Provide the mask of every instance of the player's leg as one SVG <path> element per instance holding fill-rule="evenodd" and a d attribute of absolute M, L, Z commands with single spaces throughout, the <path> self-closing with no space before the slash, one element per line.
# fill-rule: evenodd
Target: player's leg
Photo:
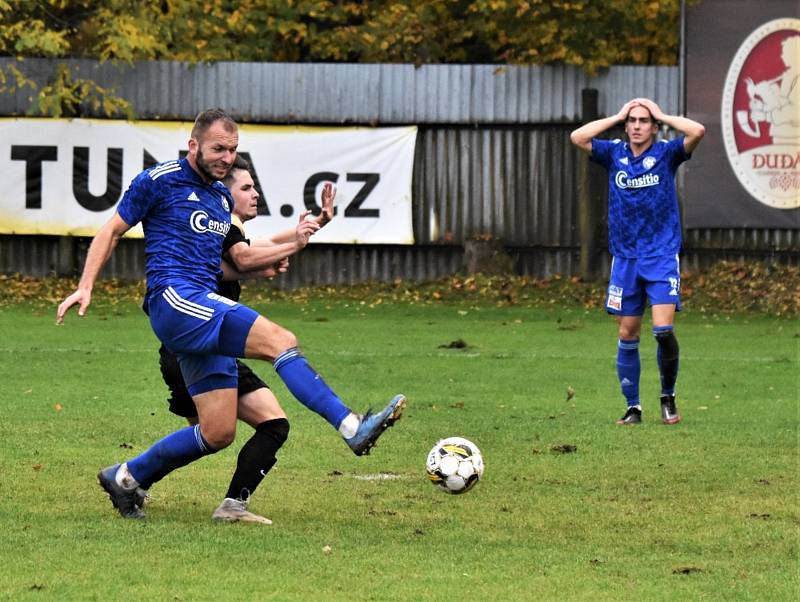
<path fill-rule="evenodd" d="M 148 296 L 146 306 L 153 330 L 165 346 L 176 351 L 185 385 L 198 410 L 198 424 L 177 431 L 160 440 L 142 454 L 124 463 L 101 470 L 98 476 L 101 486 L 108 492 L 112 502 L 124 517 L 140 518 L 144 516 L 137 504 L 140 500 L 141 483 L 152 484 L 176 469 L 228 445 L 235 437 L 237 386 L 236 354 L 242 352 L 247 331 L 257 316 L 256 312 L 213 293 L 187 285 L 175 285 Z M 237 318 L 229 321 L 243 326 L 223 337 L 223 327 L 232 313 Z"/>
<path fill-rule="evenodd" d="M 219 356 L 197 356 L 185 354 L 178 354 L 184 380 L 198 410 L 198 424 L 181 429 L 161 439 L 140 455 L 120 465 L 113 465 L 101 471 L 98 476 L 101 485 L 108 493 L 114 505 L 125 518 L 144 518 L 140 506 L 141 492 L 173 471 L 206 455 L 214 453 L 230 444 L 235 436 L 237 383 L 236 359 Z"/>
<path fill-rule="evenodd" d="M 676 311 L 680 311 L 680 281 L 679 260 L 677 256 L 649 259 L 647 292 L 652 305 L 653 333 L 657 343 L 657 363 L 659 368 L 661 385 L 661 402 L 662 421 L 666 424 L 675 424 L 681 420 L 675 401 L 675 390 L 679 366 L 679 346 L 674 331 L 674 320 Z"/>
<path fill-rule="evenodd" d="M 616 318 L 618 325 L 617 359 L 616 364 L 619 384 L 627 405 L 626 412 L 616 423 L 621 424 L 636 424 L 641 422 L 641 407 L 639 395 L 639 386 L 641 367 L 639 352 L 639 345 L 642 317 L 644 310 L 644 292 L 638 283 L 636 259 L 615 258 L 613 258 L 606 299 L 606 310 Z"/>
<path fill-rule="evenodd" d="M 641 405 L 639 391 L 641 368 L 639 349 L 640 335 L 642 316 L 617 316 L 618 328 L 617 373 L 622 393 L 626 400 L 627 408 L 625 415 L 618 420 L 618 424 L 635 424 L 641 422 Z"/>
<path fill-rule="evenodd" d="M 162 344 L 159 349 L 159 365 L 162 379 L 168 388 L 170 395 L 167 400 L 170 412 L 186 419 L 189 425 L 193 426 L 198 424 L 197 409 L 185 385 L 177 357 Z M 150 498 L 148 491 L 155 481 L 147 482 L 140 483 L 136 493 L 138 505 L 141 509 Z"/>
<path fill-rule="evenodd" d="M 247 510 L 249 499 L 277 461 L 276 454 L 288 437 L 289 423 L 284 412 L 275 396 L 265 383 L 244 364 L 238 361 L 239 371 L 238 418 L 252 426 L 256 430 L 242 447 L 238 455 L 237 464 L 224 500 L 212 515 L 212 519 L 233 522 L 238 521 L 271 524 L 270 520 Z"/>
<path fill-rule="evenodd" d="M 349 409 L 310 365 L 300 351 L 294 334 L 260 315 L 249 330 L 245 346 L 245 357 L 265 360 L 273 362 L 275 370 L 295 397 L 304 405 L 322 416 L 339 432 L 356 455 L 366 455 L 384 430 L 400 418 L 405 404 L 405 397 L 399 394 L 380 412 L 374 415 L 370 410 L 364 416 L 360 416 Z"/>

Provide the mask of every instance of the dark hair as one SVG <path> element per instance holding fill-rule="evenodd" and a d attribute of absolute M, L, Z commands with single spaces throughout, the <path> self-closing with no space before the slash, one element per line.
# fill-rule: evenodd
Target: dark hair
<path fill-rule="evenodd" d="M 234 171 L 240 170 L 250 172 L 251 168 L 249 162 L 245 158 L 238 154 L 237 154 L 236 158 L 227 175 L 223 179 L 222 181 L 228 188 L 234 177 Z"/>
<path fill-rule="evenodd" d="M 205 110 L 198 114 L 195 120 L 191 133 L 191 137 L 199 141 L 203 134 L 217 121 L 221 121 L 226 131 L 231 132 L 237 131 L 237 125 L 233 118 L 225 111 L 220 108 L 214 108 Z"/>

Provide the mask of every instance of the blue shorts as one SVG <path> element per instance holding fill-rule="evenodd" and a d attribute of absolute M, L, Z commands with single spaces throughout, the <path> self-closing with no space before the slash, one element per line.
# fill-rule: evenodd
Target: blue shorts
<path fill-rule="evenodd" d="M 676 306 L 676 311 L 681 311 L 680 294 L 680 267 L 678 255 L 637 258 L 624 258 L 616 257 L 612 258 L 611 273 L 605 303 L 606 310 L 611 314 L 625 316 L 642 316 L 649 300 L 650 305 L 663 304 L 671 304 Z"/>
<path fill-rule="evenodd" d="M 174 285 L 148 295 L 147 310 L 153 330 L 163 344 L 177 356 L 188 391 L 192 396 L 221 388 L 238 388 L 236 357 L 244 357 L 245 343 L 250 330 L 259 314 L 248 307 L 209 291 L 188 285 Z"/>

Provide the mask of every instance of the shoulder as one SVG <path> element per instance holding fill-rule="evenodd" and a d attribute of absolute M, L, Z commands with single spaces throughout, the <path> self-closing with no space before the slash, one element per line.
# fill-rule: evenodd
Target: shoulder
<path fill-rule="evenodd" d="M 227 198 L 232 201 L 233 201 L 232 195 L 227 187 L 220 181 L 216 181 L 211 184 L 211 187 L 222 194 Z"/>
<path fill-rule="evenodd" d="M 183 168 L 178 160 L 173 160 L 155 165 L 144 172 L 153 182 L 172 174 L 182 171 Z M 168 176 L 166 179 L 170 179 Z"/>
<path fill-rule="evenodd" d="M 131 186 L 134 188 L 143 188 L 153 190 L 170 183 L 174 181 L 175 174 L 179 173 L 182 169 L 178 161 L 168 161 L 156 165 L 141 172 L 133 180 Z"/>
<path fill-rule="evenodd" d="M 685 136 L 681 135 L 669 140 L 660 140 L 657 146 L 662 154 L 676 158 L 678 160 L 684 160 L 690 157 L 692 155 L 686 151 L 684 143 L 685 139 Z"/>
<path fill-rule="evenodd" d="M 592 141 L 593 148 L 596 144 L 598 148 L 603 147 L 611 149 L 616 148 L 623 148 L 624 146 L 621 139 L 610 139 L 593 138 Z"/>
<path fill-rule="evenodd" d="M 591 142 L 591 158 L 595 161 L 607 167 L 609 166 L 614 159 L 614 156 L 624 152 L 624 145 L 620 139 L 610 139 L 593 138 Z"/>

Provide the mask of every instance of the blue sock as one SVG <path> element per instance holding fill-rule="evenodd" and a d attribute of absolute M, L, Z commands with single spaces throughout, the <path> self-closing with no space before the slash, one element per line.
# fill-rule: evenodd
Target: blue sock
<path fill-rule="evenodd" d="M 286 351 L 276 358 L 274 362 L 274 368 L 289 390 L 301 403 L 327 420 L 333 427 L 338 429 L 341 423 L 351 412 L 325 382 L 319 374 L 310 366 L 305 358 L 296 347 Z"/>
<path fill-rule="evenodd" d="M 661 383 L 661 395 L 674 395 L 679 365 L 679 348 L 677 340 L 674 334 L 672 325 L 653 327 L 653 333 L 658 345 L 657 350 L 657 361 L 660 373 Z"/>
<path fill-rule="evenodd" d="M 199 425 L 186 427 L 170 434 L 158 441 L 142 454 L 127 462 L 129 472 L 142 488 L 147 489 L 154 483 L 158 481 L 174 470 L 186 465 L 203 456 L 216 452 L 202 436 Z"/>
<path fill-rule="evenodd" d="M 617 372 L 622 392 L 625 397 L 629 407 L 639 405 L 639 384 L 641 368 L 639 354 L 639 338 L 632 340 L 624 340 L 620 339 L 618 343 L 617 366 Z"/>

